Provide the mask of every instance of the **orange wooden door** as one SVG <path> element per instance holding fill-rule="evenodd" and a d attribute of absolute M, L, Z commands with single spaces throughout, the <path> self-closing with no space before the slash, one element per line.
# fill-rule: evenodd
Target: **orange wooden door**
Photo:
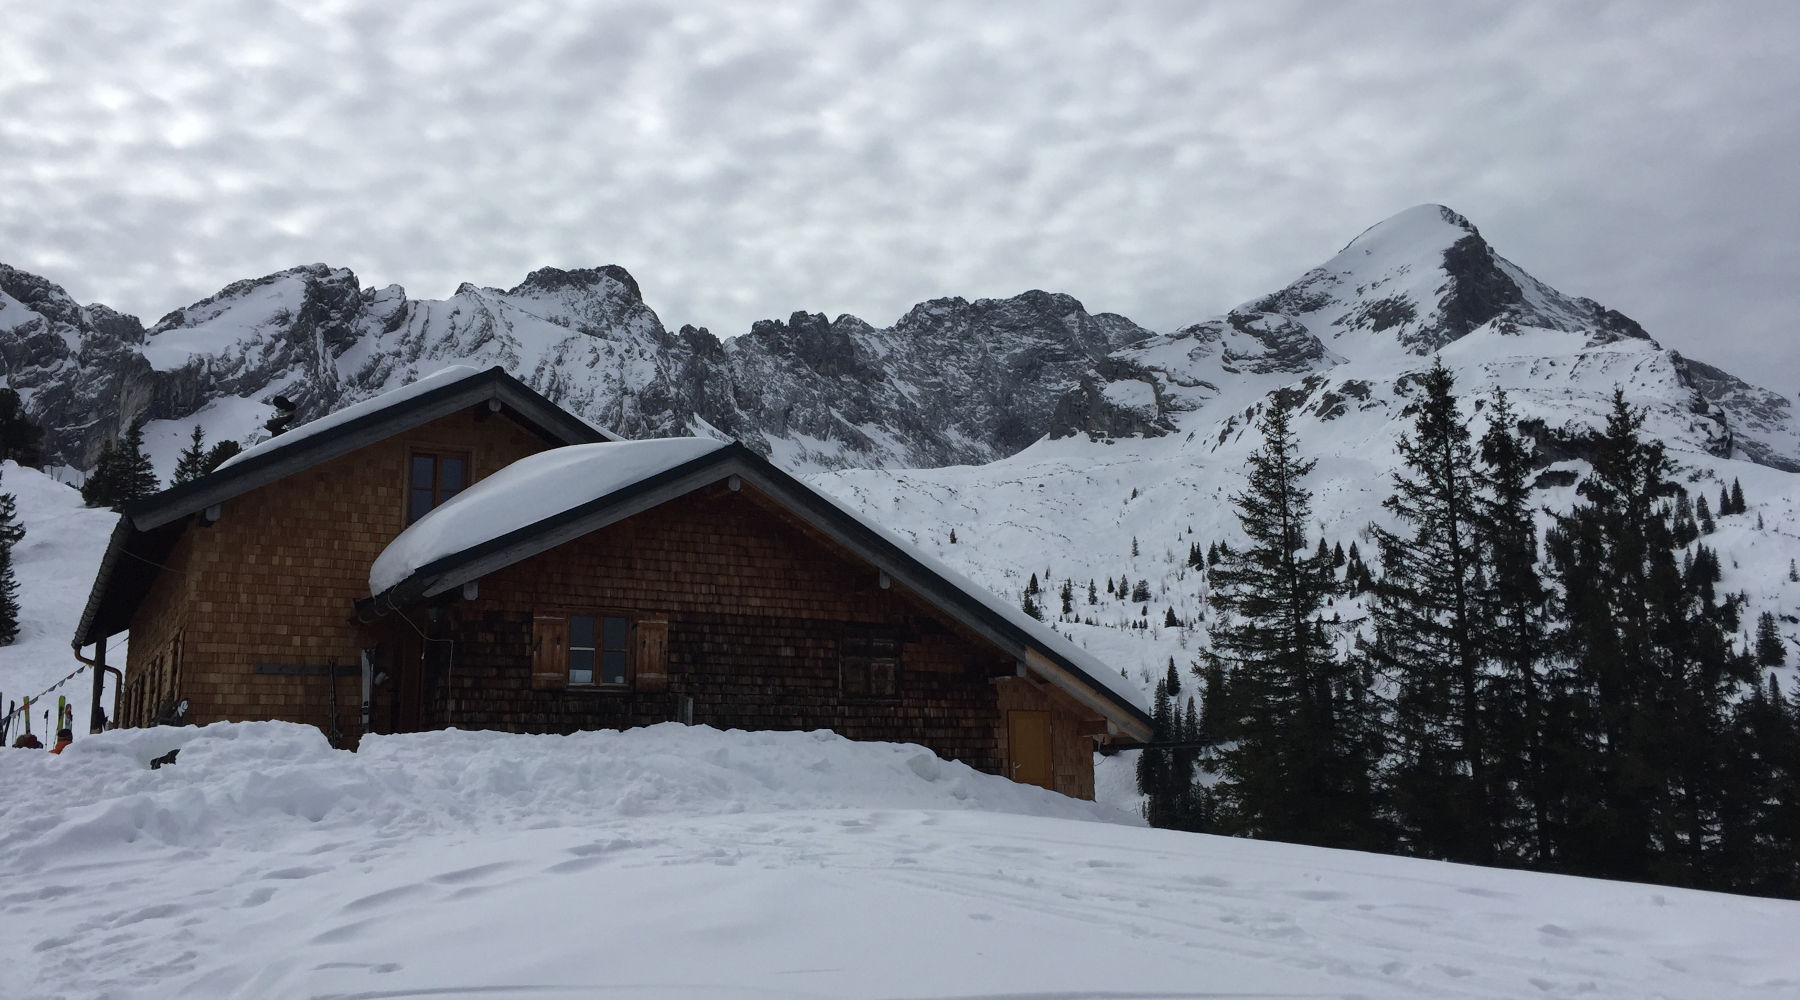
<path fill-rule="evenodd" d="M 1049 711 L 1014 710 L 1009 712 L 1009 737 L 1010 777 L 1015 781 L 1053 788 L 1051 725 Z"/>

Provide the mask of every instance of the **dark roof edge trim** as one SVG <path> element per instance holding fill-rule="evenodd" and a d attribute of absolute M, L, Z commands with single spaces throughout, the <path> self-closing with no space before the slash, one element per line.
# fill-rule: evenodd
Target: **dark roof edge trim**
<path fill-rule="evenodd" d="M 431 390 L 397 404 L 373 411 L 331 430 L 278 449 L 125 506 L 124 512 L 139 530 L 149 530 L 374 443 L 403 430 L 438 419 L 489 399 L 497 399 L 523 422 L 563 445 L 617 439 L 609 432 L 598 430 L 546 399 L 497 366 L 480 373 Z"/>

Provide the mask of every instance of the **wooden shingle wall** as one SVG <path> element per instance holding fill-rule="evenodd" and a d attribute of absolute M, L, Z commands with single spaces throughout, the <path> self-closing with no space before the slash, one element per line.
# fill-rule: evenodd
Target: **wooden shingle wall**
<path fill-rule="evenodd" d="M 375 557 L 403 529 L 407 463 L 412 448 L 468 452 L 474 481 L 548 445 L 506 418 L 467 411 L 440 419 L 224 502 L 218 523 L 206 527 L 193 518 L 132 621 L 120 715 L 123 725 L 145 725 L 167 697 L 187 698 L 192 723 L 281 719 L 328 727 L 333 682 L 321 672 L 333 660 L 345 669 L 357 665 L 366 634 L 352 620 L 354 600 L 368 595 L 367 573 Z M 338 729 L 352 741 L 359 730 L 360 682 L 355 676 L 337 677 Z M 180 638 L 175 690 L 159 691 L 151 667 L 159 656 L 170 656 Z M 256 674 L 257 663 L 286 668 L 316 668 L 317 674 Z"/>

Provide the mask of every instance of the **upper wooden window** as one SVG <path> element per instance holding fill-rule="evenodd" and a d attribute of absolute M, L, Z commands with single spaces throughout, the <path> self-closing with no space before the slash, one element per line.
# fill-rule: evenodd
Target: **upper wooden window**
<path fill-rule="evenodd" d="M 900 671 L 900 641 L 895 635 L 846 635 L 841 644 L 841 691 L 846 700 L 893 700 L 899 697 Z"/>
<path fill-rule="evenodd" d="M 409 524 L 419 519 L 460 492 L 468 485 L 469 471 L 469 457 L 467 453 L 413 452 L 410 459 L 407 518 Z"/>

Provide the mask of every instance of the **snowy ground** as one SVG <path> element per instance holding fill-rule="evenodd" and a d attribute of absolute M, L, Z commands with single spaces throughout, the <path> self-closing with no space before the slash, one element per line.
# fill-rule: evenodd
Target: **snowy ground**
<path fill-rule="evenodd" d="M 1790 947 L 1800 905 L 1149 830 L 1117 813 L 944 763 L 915 747 L 849 742 L 825 733 L 727 733 L 677 726 L 556 738 L 453 732 L 374 738 L 361 755 L 330 751 L 315 730 L 278 723 L 111 733 L 78 741 L 67 755 L 0 752 L 0 951 L 9 995 L 24 997 L 965 997 L 1790 997 L 1800 993 L 1800 956 Z M 176 765 L 153 771 L 144 762 L 176 744 L 185 747 Z"/>

